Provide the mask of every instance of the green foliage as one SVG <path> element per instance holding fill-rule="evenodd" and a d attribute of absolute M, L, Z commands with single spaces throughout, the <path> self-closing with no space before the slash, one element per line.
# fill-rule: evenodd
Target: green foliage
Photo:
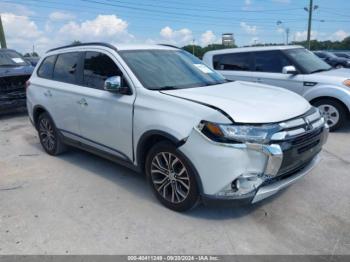
<path fill-rule="evenodd" d="M 337 41 L 333 42 L 329 40 L 325 41 L 312 40 L 311 43 L 311 50 L 350 50 L 350 37 L 348 37 L 343 40 L 344 41 Z M 301 46 L 307 47 L 307 42 L 305 41 L 301 41 L 303 42 L 294 42 L 291 44 L 303 45 Z"/>
<path fill-rule="evenodd" d="M 70 44 L 75 45 L 83 43 L 82 42 L 78 40 L 75 40 Z"/>
<path fill-rule="evenodd" d="M 25 52 L 24 57 L 39 57 L 38 53 L 34 52 L 30 53 L 26 53 Z"/>
<path fill-rule="evenodd" d="M 235 45 L 229 46 L 225 46 L 221 44 L 210 44 L 209 46 L 203 47 L 196 45 L 188 45 L 181 48 L 192 54 L 192 53 L 199 58 L 202 59 L 203 55 L 207 52 L 209 51 L 222 49 L 229 48 L 234 48 L 238 47 Z"/>
<path fill-rule="evenodd" d="M 311 43 L 311 50 L 350 50 L 350 36 L 341 41 L 334 41 L 334 42 L 329 40 L 325 41 L 312 40 Z M 224 46 L 220 44 L 212 44 L 205 47 L 203 47 L 196 45 L 188 45 L 181 48 L 191 53 L 194 51 L 194 55 L 201 59 L 205 53 L 209 51 L 222 49 L 229 48 L 234 48 L 238 47 L 234 45 L 229 47 L 228 46 Z M 300 45 L 305 47 L 306 49 L 308 46 L 307 41 L 302 41 L 300 42 L 293 42 L 290 44 L 295 45 Z M 251 45 L 254 46 L 265 46 L 284 45 L 281 43 L 268 43 L 266 44 L 261 44 Z"/>

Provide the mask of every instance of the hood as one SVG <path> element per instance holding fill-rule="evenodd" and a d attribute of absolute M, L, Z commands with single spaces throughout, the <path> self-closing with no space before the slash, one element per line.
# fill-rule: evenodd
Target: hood
<path fill-rule="evenodd" d="M 327 71 L 305 75 L 304 76 L 306 81 L 315 81 L 319 83 L 323 83 L 335 85 L 342 86 L 343 81 L 347 80 L 345 79 L 350 79 L 350 69 L 345 68 L 341 68 L 339 69 L 334 69 Z"/>
<path fill-rule="evenodd" d="M 284 121 L 301 115 L 307 112 L 311 106 L 304 98 L 292 92 L 279 88 L 271 86 L 247 82 L 243 82 L 237 81 L 218 85 L 194 88 L 162 91 L 163 93 L 205 104 L 218 108 L 225 112 L 237 123 L 271 123 Z"/>
<path fill-rule="evenodd" d="M 0 77 L 12 76 L 25 75 L 31 75 L 34 69 L 34 67 L 30 65 L 25 65 L 23 66 L 0 66 Z"/>

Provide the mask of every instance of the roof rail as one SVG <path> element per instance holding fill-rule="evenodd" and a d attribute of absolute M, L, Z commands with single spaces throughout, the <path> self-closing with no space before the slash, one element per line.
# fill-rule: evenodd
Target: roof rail
<path fill-rule="evenodd" d="M 107 47 L 113 49 L 114 51 L 118 51 L 118 49 L 114 46 L 110 44 L 101 42 L 88 42 L 86 43 L 81 43 L 68 45 L 55 48 L 48 50 L 46 53 L 53 51 L 54 51 L 67 48 L 73 47 L 86 46 L 93 45 L 97 45 Z"/>
<path fill-rule="evenodd" d="M 173 45 L 167 44 L 159 44 L 157 45 L 168 47 L 176 48 L 177 49 L 182 49 L 178 47 Z"/>

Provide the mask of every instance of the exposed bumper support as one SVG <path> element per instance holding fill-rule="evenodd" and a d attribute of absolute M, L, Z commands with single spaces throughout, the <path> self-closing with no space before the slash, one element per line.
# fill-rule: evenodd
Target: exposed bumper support
<path fill-rule="evenodd" d="M 282 189 L 292 184 L 296 181 L 310 172 L 317 164 L 320 160 L 320 158 L 318 154 L 306 167 L 299 172 L 289 178 L 283 179 L 270 185 L 264 186 L 259 188 L 253 200 L 252 199 L 252 203 L 255 203 L 264 199 L 276 193 Z"/>

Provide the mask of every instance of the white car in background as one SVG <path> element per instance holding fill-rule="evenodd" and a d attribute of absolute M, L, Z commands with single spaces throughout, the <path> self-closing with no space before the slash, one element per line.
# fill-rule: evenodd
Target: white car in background
<path fill-rule="evenodd" d="M 334 69 L 311 52 L 300 46 L 271 46 L 269 47 L 255 47 L 228 49 L 207 52 L 203 57 L 203 61 L 210 67 L 216 70 L 225 76 L 228 80 L 240 80 L 266 84 L 281 87 L 297 93 L 301 95 L 305 98 L 313 105 L 319 108 L 331 130 L 335 130 L 342 126 L 349 116 L 350 106 L 350 69 Z"/>
<path fill-rule="evenodd" d="M 63 152 L 67 145 L 75 146 L 110 159 L 146 174 L 157 198 L 167 207 L 179 211 L 190 209 L 200 201 L 206 202 L 221 200 L 254 203 L 274 194 L 307 174 L 318 163 L 318 156 L 327 138 L 328 128 L 318 110 L 297 94 L 275 87 L 245 82 L 228 82 L 220 75 L 187 52 L 173 47 L 157 45 L 121 45 L 117 47 L 101 43 L 91 43 L 64 47 L 50 50 L 38 64 L 27 86 L 27 105 L 30 118 L 37 130 L 41 144 L 48 154 L 57 155 Z"/>

